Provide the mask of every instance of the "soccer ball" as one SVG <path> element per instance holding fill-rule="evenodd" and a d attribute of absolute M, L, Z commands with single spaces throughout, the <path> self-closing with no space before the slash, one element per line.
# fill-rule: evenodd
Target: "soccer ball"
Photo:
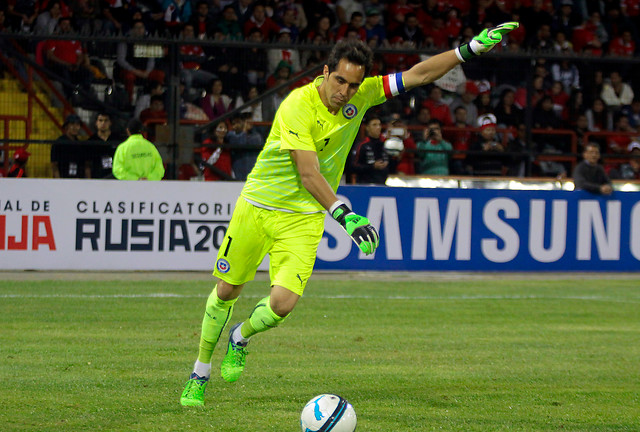
<path fill-rule="evenodd" d="M 341 397 L 333 394 L 323 394 L 314 397 L 306 404 L 302 411 L 301 418 L 301 428 L 302 432 L 317 432 L 321 431 L 342 432 L 355 432 L 357 420 L 356 414 L 351 404 Z"/>
<path fill-rule="evenodd" d="M 397 137 L 391 137 L 384 141 L 384 148 L 390 156 L 396 156 L 400 154 L 404 149 L 403 140 Z"/>

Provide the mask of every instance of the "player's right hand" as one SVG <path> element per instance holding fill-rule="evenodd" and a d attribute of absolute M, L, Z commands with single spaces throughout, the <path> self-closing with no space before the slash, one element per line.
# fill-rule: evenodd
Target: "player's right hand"
<path fill-rule="evenodd" d="M 369 255 L 374 253 L 379 244 L 379 236 L 377 231 L 366 217 L 360 216 L 351 211 L 347 205 L 343 203 L 335 209 L 332 214 L 333 218 L 340 223 L 340 224 L 350 236 L 363 253 Z"/>

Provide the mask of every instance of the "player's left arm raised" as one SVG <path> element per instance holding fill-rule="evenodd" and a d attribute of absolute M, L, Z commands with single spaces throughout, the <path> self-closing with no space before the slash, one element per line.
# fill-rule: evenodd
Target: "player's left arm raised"
<path fill-rule="evenodd" d="M 402 79 L 406 90 L 431 83 L 444 75 L 459 64 L 489 51 L 496 45 L 502 41 L 503 35 L 513 30 L 520 25 L 516 22 L 507 22 L 492 28 L 486 29 L 472 39 L 468 44 L 464 44 L 455 49 L 441 53 L 417 64 L 402 74 Z"/>

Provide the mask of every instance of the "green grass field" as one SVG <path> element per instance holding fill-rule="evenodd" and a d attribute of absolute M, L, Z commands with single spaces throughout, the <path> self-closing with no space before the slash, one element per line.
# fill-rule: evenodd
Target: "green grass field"
<path fill-rule="evenodd" d="M 351 277 L 348 281 L 313 279 L 293 315 L 279 328 L 253 338 L 245 372 L 238 382 L 229 385 L 218 376 L 225 343 L 219 344 L 214 355 L 214 373 L 208 389 L 205 409 L 180 407 L 179 397 L 196 355 L 201 317 L 212 282 L 159 280 L 155 281 L 0 281 L 0 431 L 235 431 L 240 432 L 299 431 L 299 412 L 307 400 L 318 393 L 336 393 L 350 400 L 358 414 L 358 432 L 444 431 L 640 431 L 640 278 L 615 279 L 561 278 L 553 281 L 504 276 L 501 280 L 404 281 L 400 283 Z M 244 319 L 265 291 L 266 282 L 249 283 L 237 304 L 232 322 Z"/>

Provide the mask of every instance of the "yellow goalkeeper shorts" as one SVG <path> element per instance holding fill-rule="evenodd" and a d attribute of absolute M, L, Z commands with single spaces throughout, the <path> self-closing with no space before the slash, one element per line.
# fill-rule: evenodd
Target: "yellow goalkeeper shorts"
<path fill-rule="evenodd" d="M 268 252 L 270 259 L 270 274 L 271 284 L 284 287 L 301 296 L 308 280 L 311 275 L 316 258 L 317 248 L 324 230 L 325 213 L 300 214 L 260 208 L 253 205 L 240 196 L 237 202 L 225 237 L 218 253 L 214 274 L 215 276 L 232 285 L 241 285 L 253 279 L 258 267 Z"/>

